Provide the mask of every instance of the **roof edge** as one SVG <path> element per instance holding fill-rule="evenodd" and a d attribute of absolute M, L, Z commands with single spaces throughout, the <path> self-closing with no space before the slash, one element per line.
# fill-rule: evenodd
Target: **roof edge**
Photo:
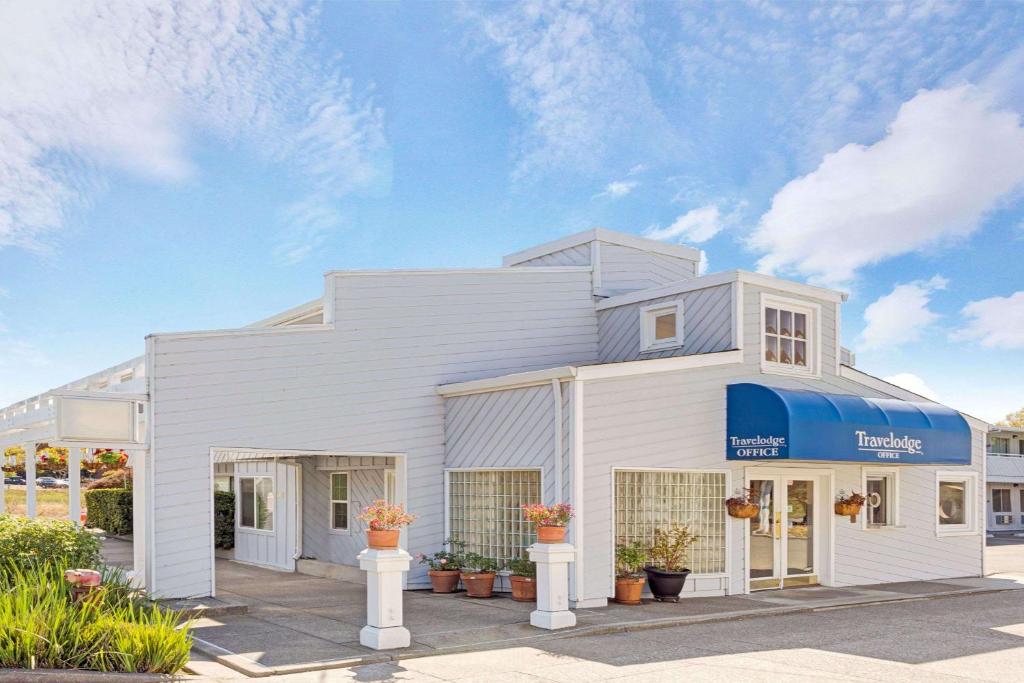
<path fill-rule="evenodd" d="M 541 244 L 504 256 L 501 264 L 507 268 L 544 255 L 590 242 L 595 241 L 624 246 L 699 262 L 701 254 L 701 250 L 683 245 L 666 243 L 626 233 L 596 227 Z"/>

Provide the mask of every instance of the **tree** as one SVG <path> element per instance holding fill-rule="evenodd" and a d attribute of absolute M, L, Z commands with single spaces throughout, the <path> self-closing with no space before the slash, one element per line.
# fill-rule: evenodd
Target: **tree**
<path fill-rule="evenodd" d="M 1024 408 L 1021 409 L 1009 414 L 1002 420 L 996 423 L 997 426 L 1024 427 Z"/>

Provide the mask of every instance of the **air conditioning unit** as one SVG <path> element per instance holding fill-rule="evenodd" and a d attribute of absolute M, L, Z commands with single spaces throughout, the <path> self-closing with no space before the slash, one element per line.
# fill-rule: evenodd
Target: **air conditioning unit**
<path fill-rule="evenodd" d="M 1008 525 L 1012 523 L 1013 515 L 1011 514 L 996 514 L 995 517 L 996 524 L 1003 525 Z"/>

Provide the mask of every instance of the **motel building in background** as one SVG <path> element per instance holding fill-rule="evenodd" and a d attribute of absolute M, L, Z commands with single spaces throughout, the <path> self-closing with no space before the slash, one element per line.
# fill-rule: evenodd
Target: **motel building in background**
<path fill-rule="evenodd" d="M 986 423 L 880 380 L 854 365 L 853 354 L 839 345 L 843 293 L 741 270 L 698 275 L 699 251 L 596 228 L 509 255 L 500 267 L 453 270 L 334 271 L 325 274 L 322 296 L 247 327 L 151 334 L 137 358 L 0 410 L 0 446 L 54 445 L 120 448 L 129 451 L 135 478 L 134 541 L 136 579 L 157 597 L 190 597 L 216 594 L 212 501 L 215 488 L 233 489 L 237 500 L 234 560 L 281 571 L 358 578 L 356 555 L 367 543 L 355 511 L 378 497 L 405 504 L 419 518 L 403 532 L 402 545 L 413 553 L 437 551 L 450 536 L 505 565 L 535 540 L 518 507 L 523 503 L 571 502 L 578 512 L 568 532 L 578 556 L 570 571 L 570 597 L 576 606 L 604 606 L 614 590 L 614 547 L 635 540 L 650 543 L 657 528 L 682 522 L 700 537 L 690 554 L 685 596 L 733 595 L 805 585 L 844 586 L 982 575 L 986 534 Z M 740 488 L 750 489 L 761 510 L 752 520 L 729 517 L 723 501 Z M 868 503 L 855 519 L 833 512 L 837 493 L 865 493 Z M 409 588 L 428 586 L 424 566 L 415 566 L 406 579 Z"/>

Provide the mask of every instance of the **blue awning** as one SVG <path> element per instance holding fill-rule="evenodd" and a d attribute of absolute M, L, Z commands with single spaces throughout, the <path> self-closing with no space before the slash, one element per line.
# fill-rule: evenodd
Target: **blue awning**
<path fill-rule="evenodd" d="M 727 459 L 756 461 L 779 460 L 966 465 L 971 463 L 971 431 L 963 417 L 956 411 L 935 403 L 868 398 L 803 390 L 782 389 L 750 383 L 728 385 L 727 392 Z"/>

